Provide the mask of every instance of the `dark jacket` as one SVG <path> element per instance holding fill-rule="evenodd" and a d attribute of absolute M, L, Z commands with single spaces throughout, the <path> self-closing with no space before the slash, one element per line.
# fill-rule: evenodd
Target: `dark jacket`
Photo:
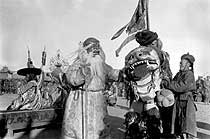
<path fill-rule="evenodd" d="M 180 71 L 178 72 L 170 83 L 169 88 L 171 90 L 174 92 L 175 96 L 185 95 L 185 93 L 190 92 L 196 90 L 196 84 L 194 75 L 193 71 L 189 70 L 185 71 Z"/>
<path fill-rule="evenodd" d="M 176 128 L 175 121 L 177 115 L 178 117 L 176 110 L 180 111 L 181 108 L 179 107 L 180 101 L 186 101 L 186 111 L 184 121 L 181 122 L 185 122 L 185 127 L 183 127 L 182 132 L 184 132 L 190 134 L 194 136 L 197 136 L 196 125 L 195 111 L 196 111 L 195 105 L 193 101 L 192 92 L 193 91 L 196 89 L 196 84 L 193 71 L 189 70 L 185 71 L 179 71 L 175 76 L 171 82 L 170 81 L 169 89 L 173 91 L 175 95 L 176 101 L 174 105 L 173 111 L 172 122 L 172 133 L 174 133 L 174 129 Z"/>

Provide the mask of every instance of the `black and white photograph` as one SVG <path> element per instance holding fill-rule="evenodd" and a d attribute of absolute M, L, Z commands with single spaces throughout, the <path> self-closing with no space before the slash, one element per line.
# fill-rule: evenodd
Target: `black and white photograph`
<path fill-rule="evenodd" d="M 210 139 L 210 14 L 210 0 L 184 0 L 180 1 L 158 0 L 0 0 L 0 139 Z"/>

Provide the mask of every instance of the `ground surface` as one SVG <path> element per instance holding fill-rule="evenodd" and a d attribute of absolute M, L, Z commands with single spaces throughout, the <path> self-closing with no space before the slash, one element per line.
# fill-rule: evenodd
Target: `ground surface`
<path fill-rule="evenodd" d="M 123 125 L 124 119 L 124 114 L 127 112 L 128 108 L 126 100 L 122 98 L 118 98 L 117 105 L 114 107 L 108 107 L 109 116 L 108 117 L 108 122 L 110 123 L 111 127 L 111 133 L 112 139 L 123 139 L 125 129 Z M 42 128 L 34 129 L 30 131 L 26 131 L 26 130 L 15 132 L 14 137 L 9 137 L 7 136 L 2 139 L 61 139 L 61 132 L 60 128 L 56 127 L 58 128 Z M 196 118 L 198 130 L 198 138 L 201 139 L 210 139 L 210 105 L 206 105 L 202 103 L 196 103 L 198 110 L 196 113 Z M 0 110 L 4 110 L 9 104 L 16 96 L 14 95 L 3 95 L 5 96 L 0 96 Z"/>

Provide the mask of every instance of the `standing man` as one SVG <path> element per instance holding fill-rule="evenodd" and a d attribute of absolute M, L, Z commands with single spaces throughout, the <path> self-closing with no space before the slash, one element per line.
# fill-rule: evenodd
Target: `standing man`
<path fill-rule="evenodd" d="M 193 66 L 195 59 L 193 56 L 188 53 L 181 56 L 180 69 L 180 71 L 178 72 L 170 83 L 168 87 L 168 89 L 172 90 L 174 92 L 176 100 L 174 106 L 173 110 L 172 123 L 172 134 L 175 134 L 177 138 L 181 138 L 181 137 L 185 139 L 195 137 L 197 136 L 196 125 L 196 121 L 195 114 L 196 108 L 194 103 L 193 98 L 192 92 L 196 90 L 196 84 L 194 75 Z"/>
<path fill-rule="evenodd" d="M 78 51 L 78 55 L 72 65 L 70 65 L 67 71 L 63 77 L 66 77 L 66 82 L 71 86 L 71 90 L 66 104 L 63 125 L 63 135 L 65 139 L 99 139 L 99 137 L 105 136 L 103 133 L 105 126 L 104 121 L 103 121 L 107 113 L 107 107 L 106 101 L 104 97 L 103 92 L 105 89 L 105 83 L 109 79 L 114 80 L 118 80 L 119 70 L 112 69 L 112 67 L 105 63 L 105 55 L 100 45 L 100 41 L 95 38 L 91 37 L 82 42 L 80 47 Z"/>

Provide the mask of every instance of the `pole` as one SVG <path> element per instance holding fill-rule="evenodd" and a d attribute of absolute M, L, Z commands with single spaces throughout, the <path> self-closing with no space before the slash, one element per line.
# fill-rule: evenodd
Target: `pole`
<path fill-rule="evenodd" d="M 30 50 L 28 44 L 27 47 L 28 51 L 27 54 L 28 52 L 28 57 L 26 58 L 28 58 L 27 62 L 27 66 L 28 68 L 32 68 L 33 66 L 30 54 Z"/>
<path fill-rule="evenodd" d="M 84 104 L 83 100 L 84 102 L 83 98 L 84 99 L 83 97 L 84 93 L 82 89 L 81 94 L 81 103 L 82 107 L 81 105 L 82 113 L 82 139 L 84 139 L 84 111 L 83 104 L 84 106 L 83 102 Z"/>
<path fill-rule="evenodd" d="M 41 59 L 42 66 L 45 66 L 46 64 L 46 47 L 44 45 L 44 50 L 42 52 L 42 61 Z"/>
<path fill-rule="evenodd" d="M 150 30 L 149 21 L 149 8 L 148 10 L 149 4 L 149 0 L 146 0 L 146 29 L 149 30 Z"/>

